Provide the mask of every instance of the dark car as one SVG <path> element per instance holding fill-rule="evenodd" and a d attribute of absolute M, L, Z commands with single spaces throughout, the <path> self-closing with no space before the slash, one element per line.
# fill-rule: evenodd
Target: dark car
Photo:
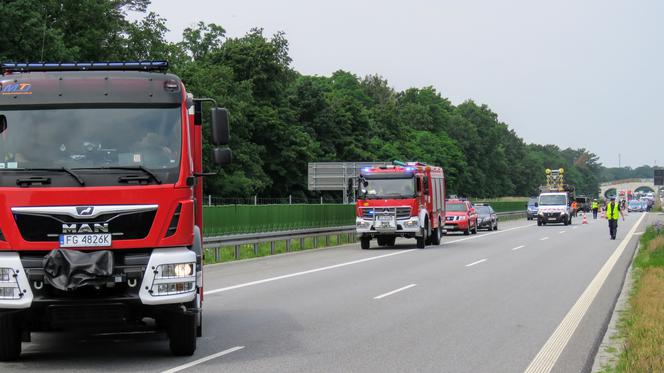
<path fill-rule="evenodd" d="M 527 204 L 526 205 L 527 220 L 532 220 L 537 217 L 537 211 L 538 209 L 536 205 L 538 198 L 539 197 L 530 197 Z"/>
<path fill-rule="evenodd" d="M 482 229 L 493 230 L 498 230 L 498 224 L 497 215 L 491 206 L 482 204 L 476 204 L 475 208 L 478 215 L 478 228 Z"/>

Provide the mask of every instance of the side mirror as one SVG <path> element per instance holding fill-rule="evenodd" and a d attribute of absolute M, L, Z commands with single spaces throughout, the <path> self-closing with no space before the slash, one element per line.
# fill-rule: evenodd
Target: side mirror
<path fill-rule="evenodd" d="M 534 205 L 536 207 L 538 207 L 538 202 L 535 202 Z"/>
<path fill-rule="evenodd" d="M 232 161 L 232 153 L 230 149 L 226 148 L 220 148 L 218 147 L 213 149 L 213 157 L 214 163 L 220 166 L 222 166 L 229 165 Z"/>
<path fill-rule="evenodd" d="M 228 110 L 223 108 L 215 107 L 211 109 L 211 117 L 212 143 L 216 146 L 228 145 L 230 138 L 229 122 L 230 122 Z"/>

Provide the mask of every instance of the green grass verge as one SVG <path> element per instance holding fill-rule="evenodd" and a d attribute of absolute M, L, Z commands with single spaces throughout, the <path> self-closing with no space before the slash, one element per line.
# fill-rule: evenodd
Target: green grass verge
<path fill-rule="evenodd" d="M 664 228 L 660 226 L 648 228 L 641 238 L 640 247 L 633 264 L 634 285 L 630 294 L 628 310 L 622 314 L 618 326 L 618 336 L 623 342 L 623 349 L 615 366 L 603 367 L 603 372 L 609 373 L 638 372 L 664 372 Z"/>

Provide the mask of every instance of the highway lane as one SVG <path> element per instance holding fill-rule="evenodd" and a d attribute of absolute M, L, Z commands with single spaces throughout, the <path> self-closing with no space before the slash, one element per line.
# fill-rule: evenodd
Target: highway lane
<path fill-rule="evenodd" d="M 94 371 L 101 369 L 119 371 L 162 371 L 237 347 L 243 348 L 196 365 L 196 370 L 259 371 L 394 371 L 517 372 L 525 369 L 640 215 L 631 214 L 620 226 L 618 240 L 610 242 L 605 221 L 590 221 L 589 225 L 557 226 L 538 227 L 527 221 L 501 222 L 500 231 L 469 236 L 451 235 L 445 237 L 441 246 L 420 250 L 414 249 L 414 241 L 401 240 L 397 248 L 362 251 L 354 245 L 207 267 L 205 283 L 209 292 L 205 304 L 205 337 L 199 340 L 199 349 L 193 358 L 176 358 L 168 356 L 166 341 L 159 335 L 108 336 L 36 335 L 34 344 L 24 345 L 24 361 L 1 365 L 2 371 L 37 370 Z M 601 292 L 593 306 L 600 307 L 587 314 L 556 365 L 562 371 L 581 371 L 593 349 L 619 288 L 627 261 L 635 246 L 631 243 L 610 278 L 611 288 Z"/>

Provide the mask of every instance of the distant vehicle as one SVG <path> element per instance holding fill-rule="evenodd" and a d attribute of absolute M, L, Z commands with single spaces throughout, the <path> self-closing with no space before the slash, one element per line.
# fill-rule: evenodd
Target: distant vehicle
<path fill-rule="evenodd" d="M 537 203 L 538 197 L 530 197 L 526 205 L 526 208 L 527 220 L 532 220 L 537 217 Z"/>
<path fill-rule="evenodd" d="M 493 209 L 490 205 L 480 204 L 475 204 L 475 208 L 478 216 L 478 228 L 482 229 L 493 230 L 498 230 L 498 222 L 497 215 Z"/>
<path fill-rule="evenodd" d="M 632 200 L 628 202 L 628 207 L 627 205 L 628 212 L 638 212 L 643 211 L 643 205 L 641 201 L 637 200 Z"/>
<path fill-rule="evenodd" d="M 584 196 L 578 196 L 574 199 L 577 203 L 577 211 L 580 212 L 585 212 L 587 213 L 591 211 L 591 202 L 592 202 L 591 198 Z"/>
<path fill-rule="evenodd" d="M 457 231 L 462 231 L 465 235 L 476 234 L 478 229 L 478 216 L 475 209 L 469 201 L 457 199 L 450 199 L 446 201 L 446 219 L 444 227 L 446 232 Z"/>
<path fill-rule="evenodd" d="M 573 212 L 571 206 L 573 201 L 575 201 L 574 194 L 574 187 L 564 183 L 564 169 L 561 168 L 557 170 L 546 169 L 545 172 L 547 179 L 547 184 L 540 187 L 541 192 L 538 198 L 537 207 L 538 205 L 537 220 L 538 227 L 549 223 L 562 223 L 566 225 L 572 224 L 572 218 Z"/>

